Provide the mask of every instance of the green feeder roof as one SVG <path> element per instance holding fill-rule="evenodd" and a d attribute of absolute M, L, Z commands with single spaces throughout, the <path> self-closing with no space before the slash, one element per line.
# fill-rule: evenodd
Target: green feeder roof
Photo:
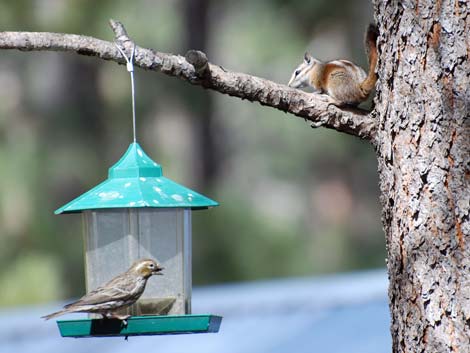
<path fill-rule="evenodd" d="M 161 166 L 148 157 L 139 144 L 134 142 L 119 161 L 109 169 L 108 179 L 89 191 L 55 211 L 55 214 L 70 213 L 93 209 L 118 208 L 136 208 L 147 207 L 170 208 L 186 208 L 199 209 L 218 206 L 218 203 L 163 176 Z"/>

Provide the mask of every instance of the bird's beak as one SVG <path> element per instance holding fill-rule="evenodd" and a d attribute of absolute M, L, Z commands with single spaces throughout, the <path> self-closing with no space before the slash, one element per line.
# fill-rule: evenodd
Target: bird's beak
<path fill-rule="evenodd" d="M 159 267 L 157 268 L 153 271 L 154 276 L 155 275 L 163 275 L 163 273 L 161 271 L 165 268 L 161 267 Z"/>

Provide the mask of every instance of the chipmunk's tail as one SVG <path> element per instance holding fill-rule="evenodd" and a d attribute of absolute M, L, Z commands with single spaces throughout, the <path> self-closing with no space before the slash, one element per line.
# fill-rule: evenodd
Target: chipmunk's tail
<path fill-rule="evenodd" d="M 376 25 L 370 24 L 367 29 L 365 37 L 365 42 L 366 50 L 368 55 L 369 63 L 369 69 L 368 74 L 366 78 L 360 85 L 361 90 L 366 98 L 375 86 L 377 79 L 376 68 L 378 59 L 377 44 L 376 44 L 378 36 L 378 29 Z"/>

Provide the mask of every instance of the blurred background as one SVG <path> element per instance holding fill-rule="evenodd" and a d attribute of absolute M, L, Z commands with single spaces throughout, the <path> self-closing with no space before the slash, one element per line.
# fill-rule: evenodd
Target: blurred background
<path fill-rule="evenodd" d="M 162 74 L 136 69 L 138 141 L 147 153 L 162 166 L 166 176 L 220 202 L 220 207 L 193 213 L 193 280 L 195 285 L 313 275 L 385 266 L 385 242 L 381 227 L 376 164 L 373 148 L 367 143 L 346 135 L 323 129 L 312 130 L 303 120 L 266 107 L 208 91 Z M 107 169 L 119 159 L 131 141 L 132 130 L 129 74 L 122 65 L 70 53 L 1 51 L 0 55 L 0 251 L 0 308 L 37 304 L 83 295 L 84 289 L 81 218 L 77 215 L 54 216 L 53 211 L 107 178 Z M 363 31 L 372 18 L 372 7 L 368 0 L 260 0 L 218 1 L 212 0 L 128 1 L 0 0 L 0 31 L 42 31 L 76 33 L 113 41 L 113 34 L 107 23 L 109 17 L 122 21 L 131 37 L 140 46 L 183 55 L 189 49 L 204 50 L 212 63 L 285 84 L 307 49 L 320 60 L 349 59 L 367 68 L 363 45 Z"/>

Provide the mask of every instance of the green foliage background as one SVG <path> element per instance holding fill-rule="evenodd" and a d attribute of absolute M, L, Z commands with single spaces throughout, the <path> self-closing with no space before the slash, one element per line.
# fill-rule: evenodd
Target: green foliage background
<path fill-rule="evenodd" d="M 265 107 L 207 91 L 161 74 L 136 70 L 138 140 L 151 157 L 162 164 L 166 175 L 219 201 L 221 207 L 194 213 L 194 284 L 198 284 L 357 270 L 363 268 L 384 266 L 385 246 L 381 228 L 375 158 L 372 148 L 366 143 L 345 135 L 323 129 L 313 130 L 302 120 Z M 79 215 L 54 216 L 53 211 L 106 178 L 107 169 L 123 154 L 131 140 L 130 80 L 124 68 L 113 63 L 67 53 L 0 51 L 0 286 L 0 306 L 25 305 L 81 295 L 84 291 L 81 222 Z M 319 59 L 347 58 L 367 67 L 361 38 L 366 24 L 371 21 L 369 0 L 241 1 L 208 1 L 206 51 L 211 61 L 232 70 L 244 72 L 285 83 L 307 48 Z M 122 21 L 133 39 L 140 45 L 162 51 L 183 54 L 189 49 L 187 38 L 198 33 L 199 26 L 190 26 L 184 14 L 189 1 L 75 1 L 45 0 L 31 2 L 2 0 L 0 4 L 0 30 L 68 32 L 113 40 L 113 35 L 107 24 L 109 17 Z M 199 124 L 205 124 L 210 134 L 213 151 L 194 148 L 204 137 Z M 201 169 L 210 152 L 217 156 L 208 162 L 214 173 L 207 179 Z M 199 118 L 211 113 L 212 120 L 205 123 Z"/>

